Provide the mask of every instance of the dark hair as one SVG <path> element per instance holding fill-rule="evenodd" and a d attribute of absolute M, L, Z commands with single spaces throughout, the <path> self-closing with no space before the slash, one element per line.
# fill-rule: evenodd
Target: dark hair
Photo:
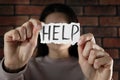
<path fill-rule="evenodd" d="M 66 18 L 67 16 L 68 22 L 69 23 L 74 22 L 78 22 L 77 16 L 76 15 L 72 9 L 68 6 L 64 4 L 60 4 L 56 3 L 57 4 L 51 4 L 46 7 L 41 14 L 40 19 L 40 21 L 45 22 L 45 18 L 50 14 L 55 12 L 59 12 L 65 14 Z M 40 36 L 38 39 L 38 52 L 37 56 L 42 56 L 43 57 L 47 55 L 48 55 L 48 50 L 49 52 L 47 45 L 45 44 L 41 44 L 40 41 Z M 70 46 L 68 50 L 69 50 L 69 55 L 71 56 L 78 57 L 77 46 L 77 44 Z"/>

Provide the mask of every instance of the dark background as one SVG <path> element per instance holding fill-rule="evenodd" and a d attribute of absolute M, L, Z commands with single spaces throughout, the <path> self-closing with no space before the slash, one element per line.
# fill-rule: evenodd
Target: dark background
<path fill-rule="evenodd" d="M 0 0 L 0 59 L 2 59 L 3 55 L 3 41 L 4 33 L 16 27 L 17 26 L 19 26 L 32 17 L 35 18 L 39 18 L 39 16 L 43 9 L 47 4 L 54 3 L 63 3 L 68 5 L 73 8 L 77 15 L 80 23 L 81 23 L 81 34 L 87 33 L 89 32 L 93 33 L 96 39 L 97 43 L 101 46 L 113 57 L 114 61 L 114 74 L 113 76 L 114 80 L 120 80 L 120 0 Z"/>

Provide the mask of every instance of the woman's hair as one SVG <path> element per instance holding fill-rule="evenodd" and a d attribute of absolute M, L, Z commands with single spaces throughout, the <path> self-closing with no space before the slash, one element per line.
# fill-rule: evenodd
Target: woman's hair
<path fill-rule="evenodd" d="M 40 21 L 45 22 L 46 17 L 50 14 L 53 13 L 57 12 L 62 13 L 65 15 L 68 21 L 68 23 L 74 22 L 78 22 L 77 16 L 76 15 L 72 9 L 68 6 L 64 4 L 60 4 L 56 3 L 57 4 L 51 4 L 46 7 L 41 14 L 40 19 Z M 44 57 L 44 56 L 48 55 L 48 50 L 49 52 L 48 48 L 49 47 L 45 44 L 40 43 L 40 36 L 38 39 L 38 44 L 37 48 L 38 46 L 38 51 L 37 56 L 39 57 L 40 56 Z M 73 45 L 71 45 L 68 50 L 69 51 L 69 55 L 71 56 L 78 57 L 77 46 L 77 44 Z"/>

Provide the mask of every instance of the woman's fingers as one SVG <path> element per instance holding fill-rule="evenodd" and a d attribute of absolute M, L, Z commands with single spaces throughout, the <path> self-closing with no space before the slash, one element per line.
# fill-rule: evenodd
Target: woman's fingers
<path fill-rule="evenodd" d="M 40 29 L 42 29 L 42 25 L 40 21 L 35 19 L 30 19 L 29 21 L 32 23 L 34 27 L 33 28 L 33 34 L 30 41 L 31 42 L 33 46 L 37 44 L 37 40 Z"/>
<path fill-rule="evenodd" d="M 110 58 L 109 54 L 106 53 L 103 48 L 102 48 L 95 43 L 95 41 L 94 36 L 90 33 L 88 34 L 82 35 L 79 42 L 78 43 L 78 48 L 79 58 L 79 62 L 82 63 L 85 61 L 89 62 L 87 63 L 94 66 L 94 68 L 98 68 L 108 62 L 107 61 L 109 61 L 111 57 Z M 100 60 L 100 64 L 99 62 Z M 106 57 L 106 60 L 105 59 Z"/>
<path fill-rule="evenodd" d="M 27 31 L 25 27 L 21 26 L 23 27 L 19 27 L 14 30 L 18 31 L 19 35 L 20 35 L 20 39 L 17 41 L 25 41 L 26 39 L 26 34 L 27 36 L 26 31 Z M 15 35 L 15 34 L 14 33 L 14 35 Z"/>
<path fill-rule="evenodd" d="M 21 26 L 17 28 L 6 33 L 4 38 L 5 38 L 6 41 L 24 41 L 28 39 L 31 39 L 33 42 L 36 41 L 40 30 L 42 27 L 41 22 L 39 20 L 33 19 L 31 19 L 25 23 Z"/>
<path fill-rule="evenodd" d="M 16 30 L 12 30 L 10 31 L 6 33 L 5 33 L 4 37 L 4 41 L 13 41 L 21 39 L 20 38 L 19 32 Z"/>
<path fill-rule="evenodd" d="M 13 30 L 12 36 L 12 40 L 16 41 L 14 40 L 20 40 L 20 36 L 18 31 L 17 30 Z"/>
<path fill-rule="evenodd" d="M 80 40 L 78 41 L 78 45 L 82 45 L 86 43 L 88 41 L 92 41 L 90 42 L 96 43 L 94 38 L 93 34 L 89 33 L 87 34 L 83 34 L 85 35 L 80 36 Z"/>
<path fill-rule="evenodd" d="M 97 69 L 103 66 L 104 68 L 111 69 L 112 67 L 111 63 L 112 65 L 113 63 L 113 59 L 109 56 L 105 56 L 97 59 L 96 58 L 93 65 L 95 69 Z"/>
<path fill-rule="evenodd" d="M 89 42 L 86 42 L 83 52 L 82 52 L 84 57 L 87 58 L 88 58 L 90 51 L 93 49 L 104 51 L 104 49 L 99 46 L 91 41 L 87 41 Z"/>
<path fill-rule="evenodd" d="M 39 29 L 39 26 L 41 29 L 41 25 L 42 25 L 40 21 L 36 19 L 31 18 L 29 21 L 30 22 L 31 22 L 33 26 Z"/>
<path fill-rule="evenodd" d="M 90 42 L 86 42 L 84 49 L 82 53 L 82 54 L 86 59 L 89 55 L 89 53 L 92 48 L 93 50 L 93 46 L 91 42 L 89 41 Z"/>
<path fill-rule="evenodd" d="M 109 54 L 104 51 L 104 49 L 99 46 L 95 43 L 94 37 L 90 34 L 86 34 L 80 37 L 82 38 L 79 40 L 78 47 L 79 61 L 80 67 L 81 65 L 82 70 L 86 76 L 89 76 L 91 73 L 91 75 L 95 74 L 97 77 L 99 73 L 100 76 L 103 76 L 103 78 L 107 76 L 110 78 L 111 75 L 112 77 L 112 74 L 113 60 L 109 55 Z"/>
<path fill-rule="evenodd" d="M 97 69 L 103 66 L 103 67 L 107 67 L 111 68 L 113 67 L 109 65 L 113 64 L 113 60 L 112 59 L 109 55 L 109 54 L 104 51 L 99 50 L 95 49 L 94 49 L 90 51 L 88 59 L 88 62 L 91 66 L 92 64 L 94 68 Z"/>
<path fill-rule="evenodd" d="M 88 63 L 90 64 L 94 64 L 95 59 L 96 59 L 106 56 L 110 56 L 105 52 L 100 50 L 94 49 L 92 51 L 91 49 L 88 59 Z"/>
<path fill-rule="evenodd" d="M 85 47 L 85 45 L 88 41 L 92 41 L 90 42 L 95 43 L 95 40 L 93 34 L 89 33 L 87 34 L 85 34 L 81 36 L 79 41 L 78 42 L 78 50 L 79 60 L 80 64 L 84 63 L 85 59 L 86 60 L 84 56 L 83 55 L 83 51 Z M 89 52 L 88 50 L 87 54 Z M 91 48 L 90 46 L 89 49 Z M 84 52 L 86 53 L 85 50 Z M 86 55 L 86 54 L 85 53 L 85 55 Z"/>
<path fill-rule="evenodd" d="M 26 29 L 26 36 L 28 39 L 32 37 L 33 31 L 33 27 L 34 27 L 32 23 L 29 21 L 25 23 L 21 26 L 24 26 Z"/>

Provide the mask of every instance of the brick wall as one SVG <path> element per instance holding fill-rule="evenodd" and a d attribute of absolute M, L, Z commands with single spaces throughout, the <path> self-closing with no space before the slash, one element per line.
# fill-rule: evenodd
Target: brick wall
<path fill-rule="evenodd" d="M 94 34 L 97 42 L 99 45 L 106 49 L 106 51 L 110 53 L 114 60 L 114 74 L 113 76 L 114 80 L 120 80 L 120 41 L 120 0 L 0 0 L 0 58 L 4 57 L 3 56 L 3 37 L 5 32 L 16 27 L 17 26 L 22 24 L 30 18 L 30 17 L 39 18 L 39 16 L 44 7 L 48 4 L 53 3 L 64 3 L 72 7 L 76 13 L 81 24 L 82 34 L 90 32 Z"/>

